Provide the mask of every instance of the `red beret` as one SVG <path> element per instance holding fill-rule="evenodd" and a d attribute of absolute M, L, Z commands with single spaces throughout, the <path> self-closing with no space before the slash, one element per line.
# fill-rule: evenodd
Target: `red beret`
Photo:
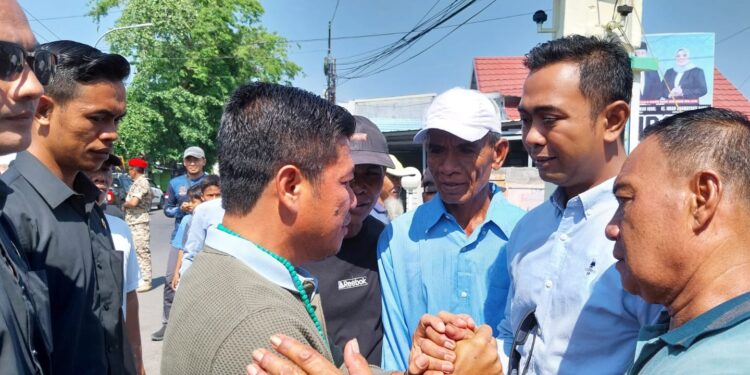
<path fill-rule="evenodd" d="M 144 169 L 148 168 L 148 163 L 146 160 L 139 158 L 133 158 L 128 161 L 128 166 L 133 167 L 137 167 L 144 168 Z"/>

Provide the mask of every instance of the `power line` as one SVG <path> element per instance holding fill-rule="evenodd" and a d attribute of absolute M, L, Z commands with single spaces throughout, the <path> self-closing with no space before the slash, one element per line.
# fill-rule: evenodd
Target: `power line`
<path fill-rule="evenodd" d="M 533 15 L 533 12 L 524 13 L 498 17 L 478 20 L 474 21 L 466 22 L 465 25 L 477 24 L 482 23 L 508 19 L 513 18 Z M 386 36 L 393 35 L 400 35 L 406 33 L 406 31 L 402 32 L 393 32 L 387 33 L 356 36 L 357 37 L 365 38 L 374 37 Z M 383 47 L 378 47 L 373 49 L 362 52 L 352 55 L 339 58 L 337 60 L 344 60 L 365 55 L 369 53 L 382 48 Z M 453 24 L 451 25 L 445 25 L 435 28 L 438 29 L 451 28 L 457 26 L 457 24 Z M 551 9 L 545 9 L 548 11 Z M 344 38 L 349 38 L 347 37 L 341 37 Z"/>
<path fill-rule="evenodd" d="M 329 22 L 329 23 L 333 23 L 334 20 L 337 12 L 338 6 L 339 8 L 339 0 L 337 0 L 336 3 L 332 16 Z"/>
<path fill-rule="evenodd" d="M 33 29 L 32 31 L 36 37 L 42 39 L 42 42 L 46 42 L 45 43 L 49 41 L 49 39 L 48 39 L 42 35 L 37 32 L 33 32 Z"/>
<path fill-rule="evenodd" d="M 359 76 L 351 77 L 343 77 L 350 79 L 356 78 L 360 78 L 370 76 L 395 68 L 419 56 L 439 43 L 461 27 L 466 24 L 472 19 L 478 15 L 489 7 L 497 1 L 493 0 L 490 3 L 478 11 L 473 15 L 450 31 L 438 40 L 430 45 L 419 52 L 400 62 L 391 66 L 387 67 L 381 67 L 379 70 Z M 397 58 L 395 57 L 388 62 L 382 65 L 384 66 Z"/>
<path fill-rule="evenodd" d="M 459 3 L 455 2 L 450 5 L 437 14 L 448 12 L 450 13 L 440 17 L 434 16 L 430 18 L 430 21 L 437 20 L 418 32 L 417 31 L 425 22 L 413 28 L 415 35 L 409 36 L 413 32 L 409 32 L 397 41 L 384 47 L 380 53 L 373 54 L 371 57 L 362 59 L 362 63 L 356 67 L 348 69 L 346 74 L 353 78 L 357 72 L 365 72 L 371 67 L 381 61 L 401 51 L 396 57 L 402 54 L 409 49 L 420 39 L 433 30 L 456 16 L 469 7 L 474 4 L 478 0 L 473 0 L 463 3 Z"/>
<path fill-rule="evenodd" d="M 50 29 L 43 23 L 37 19 L 37 18 L 26 9 L 22 7 L 21 7 L 23 10 L 25 12 L 33 19 L 37 21 L 42 27 L 48 31 L 55 37 L 59 40 L 62 39 Z"/>
<path fill-rule="evenodd" d="M 725 37 L 715 43 L 718 44 L 724 42 L 750 29 L 750 25 L 748 26 L 743 28 L 733 33 L 726 37 Z"/>
<path fill-rule="evenodd" d="M 82 14 L 80 15 L 61 16 L 53 17 L 39 18 L 32 21 L 38 22 L 42 21 L 59 20 L 67 19 L 80 18 L 90 17 L 92 15 L 88 14 Z M 120 10 L 115 10 L 113 11 L 109 11 L 108 14 L 112 14 L 121 13 L 124 11 Z"/>

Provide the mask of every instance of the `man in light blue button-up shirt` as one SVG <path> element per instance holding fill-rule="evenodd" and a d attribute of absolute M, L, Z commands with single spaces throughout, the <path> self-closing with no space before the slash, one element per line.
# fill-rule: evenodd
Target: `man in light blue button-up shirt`
<path fill-rule="evenodd" d="M 387 226 L 379 241 L 379 269 L 383 300 L 383 326 L 384 334 L 382 360 L 383 368 L 405 370 L 411 346 L 411 334 L 418 326 L 420 317 L 426 313 L 435 314 L 441 310 L 470 314 L 479 324 L 486 323 L 496 328 L 504 309 L 509 282 L 505 260 L 505 243 L 523 211 L 506 200 L 498 187 L 488 182 L 491 171 L 501 166 L 508 151 L 508 142 L 500 137 L 500 119 L 497 108 L 487 97 L 476 91 L 455 88 L 438 96 L 427 110 L 424 128 L 415 137 L 416 142 L 424 142 L 427 149 L 427 162 L 436 182 L 438 193 L 437 198 L 400 217 Z"/>
<path fill-rule="evenodd" d="M 508 268 L 512 282 L 498 340 L 503 342 L 503 352 L 507 357 L 516 348 L 521 359 L 515 362 L 521 373 L 528 366 L 528 374 L 623 374 L 632 362 L 639 328 L 654 321 L 662 307 L 649 304 L 623 290 L 619 275 L 614 268 L 613 245 L 604 235 L 604 229 L 617 208 L 617 202 L 611 192 L 612 184 L 626 157 L 621 135 L 630 113 L 629 104 L 632 86 L 632 73 L 627 52 L 616 43 L 576 35 L 544 43 L 531 50 L 525 62 L 530 72 L 525 82 L 520 107 L 524 145 L 537 166 L 541 179 L 559 186 L 550 199 L 530 212 L 519 222 L 508 243 Z M 514 334 L 531 310 L 539 323 L 523 345 L 512 346 Z"/>

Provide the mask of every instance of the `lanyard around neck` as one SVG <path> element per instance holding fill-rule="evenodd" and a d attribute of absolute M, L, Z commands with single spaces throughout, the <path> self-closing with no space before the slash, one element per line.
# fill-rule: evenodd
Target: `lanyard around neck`
<path fill-rule="evenodd" d="M 254 243 L 257 248 L 272 257 L 283 265 L 289 273 L 292 280 L 297 289 L 309 315 L 324 343 L 328 346 L 328 342 L 326 336 L 323 331 L 322 326 L 316 315 L 314 310 L 297 272 L 292 264 L 288 260 L 281 256 L 270 251 L 258 244 Z M 222 224 L 218 224 L 217 228 L 222 231 L 231 235 L 247 240 L 237 233 L 226 227 Z"/>

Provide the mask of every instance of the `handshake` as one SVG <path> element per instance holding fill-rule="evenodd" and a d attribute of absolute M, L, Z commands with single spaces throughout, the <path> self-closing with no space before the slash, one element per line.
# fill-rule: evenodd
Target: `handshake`
<path fill-rule="evenodd" d="M 488 325 L 477 326 L 469 315 L 441 312 L 436 316 L 423 314 L 419 325 L 412 337 L 412 344 L 408 368 L 405 373 L 395 372 L 390 373 L 407 375 L 418 374 L 434 375 L 441 374 L 480 374 L 503 375 L 503 370 L 498 354 L 496 341 L 492 335 L 492 330 Z M 247 375 L 314 374 L 341 374 L 344 368 L 352 375 L 365 375 L 381 373 L 388 373 L 368 365 L 367 360 L 360 354 L 356 338 L 349 341 L 344 348 L 344 364 L 341 369 L 337 368 L 322 355 L 309 346 L 287 336 L 277 334 L 270 337 L 271 345 L 283 358 L 265 349 L 257 349 L 252 353 L 253 363 L 247 366 Z"/>

